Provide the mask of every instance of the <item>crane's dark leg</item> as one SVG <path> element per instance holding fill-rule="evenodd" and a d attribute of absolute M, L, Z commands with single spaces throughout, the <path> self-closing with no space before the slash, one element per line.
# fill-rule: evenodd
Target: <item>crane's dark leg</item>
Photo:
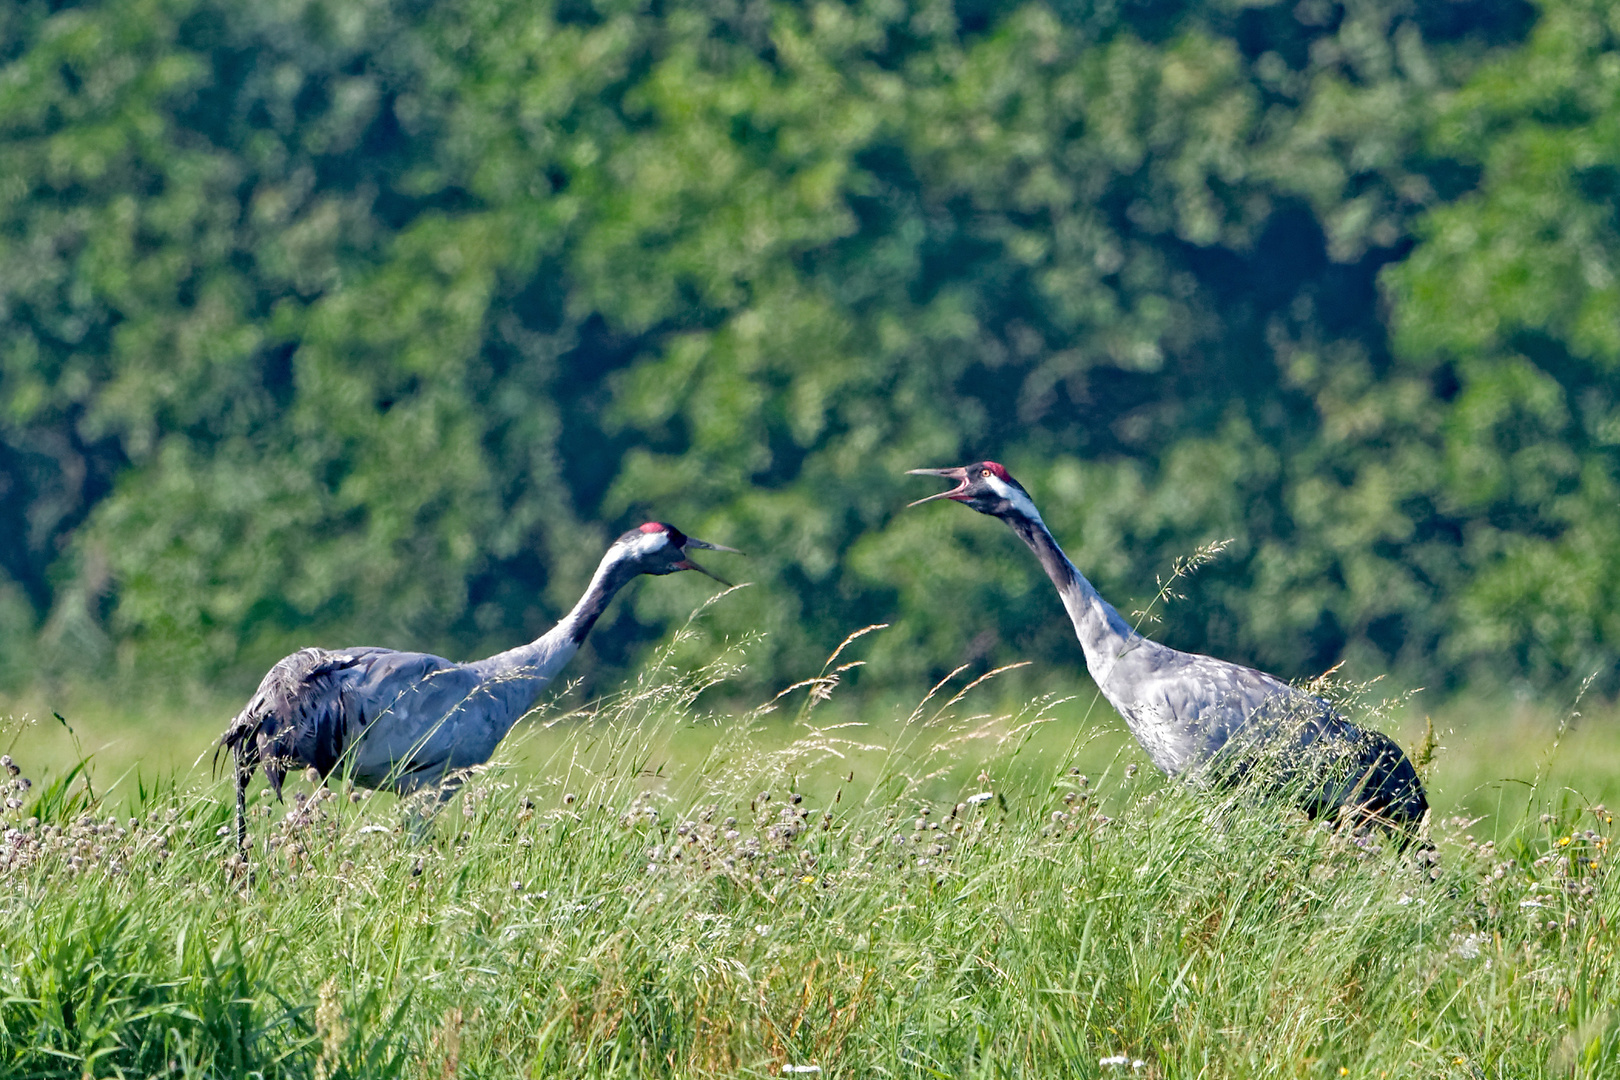
<path fill-rule="evenodd" d="M 239 752 L 237 756 L 235 774 L 236 812 L 236 829 L 239 853 L 245 863 L 247 857 L 247 832 L 245 795 L 248 783 L 251 777 L 251 768 L 245 765 Z"/>

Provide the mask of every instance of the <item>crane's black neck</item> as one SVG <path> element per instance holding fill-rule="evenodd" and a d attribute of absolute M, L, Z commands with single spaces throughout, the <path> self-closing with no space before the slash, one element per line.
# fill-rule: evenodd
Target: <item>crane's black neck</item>
<path fill-rule="evenodd" d="M 1020 538 L 1030 547 L 1060 593 L 1090 585 L 1066 556 L 1042 521 L 1015 512 L 1007 515 L 1003 518 Z"/>
<path fill-rule="evenodd" d="M 639 562 L 621 547 L 611 548 L 599 565 L 589 587 L 571 611 L 554 628 L 532 642 L 467 665 L 484 679 L 480 690 L 491 698 L 487 713 L 497 742 L 532 705 L 542 690 L 572 658 L 616 592 L 642 571 Z"/>
<path fill-rule="evenodd" d="M 1066 556 L 1038 515 L 1032 517 L 1015 509 L 1000 516 L 1030 547 L 1056 587 L 1073 624 L 1094 678 L 1102 684 L 1114 662 L 1137 636 L 1116 609 L 1106 602 Z"/>
<path fill-rule="evenodd" d="M 631 559 L 622 558 L 614 560 L 606 560 L 600 565 L 587 590 L 567 616 L 560 622 L 553 632 L 561 631 L 575 647 L 581 645 L 616 593 L 642 572 Z"/>
<path fill-rule="evenodd" d="M 519 712 L 527 708 L 537 694 L 574 655 L 615 594 L 641 571 L 638 563 L 621 549 L 610 549 L 597 569 L 587 590 L 569 613 L 545 634 L 531 642 L 473 663 L 472 667 L 500 686 L 501 692 Z"/>

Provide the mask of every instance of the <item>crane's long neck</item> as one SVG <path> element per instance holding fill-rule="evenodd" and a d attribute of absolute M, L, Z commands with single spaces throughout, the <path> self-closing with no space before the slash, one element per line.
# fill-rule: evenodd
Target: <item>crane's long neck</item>
<path fill-rule="evenodd" d="M 1116 661 L 1139 637 L 1114 607 L 1106 602 L 1066 556 L 1037 513 L 1030 514 L 1014 511 L 1003 518 L 1034 552 L 1056 588 L 1068 613 L 1087 660 L 1088 669 L 1100 687 L 1104 687 Z"/>
<path fill-rule="evenodd" d="M 529 709 L 540 692 L 575 655 L 588 634 L 615 594 L 640 572 L 616 547 L 610 550 L 599 565 L 588 588 L 571 611 L 550 630 L 530 643 L 503 652 L 469 665 L 484 676 L 486 690 L 508 708 L 507 728 Z"/>

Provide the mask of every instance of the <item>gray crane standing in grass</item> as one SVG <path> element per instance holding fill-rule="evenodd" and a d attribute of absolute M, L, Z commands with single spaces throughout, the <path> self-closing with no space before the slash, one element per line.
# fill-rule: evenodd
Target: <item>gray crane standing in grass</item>
<path fill-rule="evenodd" d="M 1296 796 L 1312 817 L 1346 807 L 1395 831 L 1418 828 L 1428 809 L 1424 789 L 1411 762 L 1393 741 L 1381 733 L 1360 728 L 1339 715 L 1327 701 L 1255 669 L 1167 647 L 1138 634 L 1071 563 L 1052 536 L 1026 490 L 998 463 L 986 461 L 965 467 L 909 470 L 913 474 L 939 476 L 956 482 L 956 486 L 910 505 L 946 497 L 1006 522 L 1032 550 L 1056 586 L 1078 636 L 1091 676 L 1156 766 L 1167 774 L 1204 776 L 1223 782 L 1264 778 Z"/>
<path fill-rule="evenodd" d="M 690 538 L 671 525 L 651 521 L 619 537 L 607 551 L 583 597 L 555 627 L 532 642 L 478 661 L 457 664 L 433 655 L 371 647 L 299 650 L 275 664 L 219 742 L 235 758 L 238 846 L 246 849 L 245 791 L 255 768 L 261 765 L 278 799 L 286 772 L 312 766 L 323 778 L 340 768 L 358 785 L 405 794 L 445 782 L 450 773 L 486 762 L 517 720 L 530 709 L 540 692 L 572 658 L 614 595 L 634 577 L 693 570 L 728 584 L 687 557 L 687 547 L 729 552 L 735 549 Z"/>

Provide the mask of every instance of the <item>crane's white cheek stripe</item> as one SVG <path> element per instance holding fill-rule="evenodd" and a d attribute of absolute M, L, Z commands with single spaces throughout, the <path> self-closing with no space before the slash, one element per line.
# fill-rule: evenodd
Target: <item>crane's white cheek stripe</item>
<path fill-rule="evenodd" d="M 996 476 L 992 475 L 986 479 L 990 487 L 1000 496 L 1006 499 L 1023 515 L 1033 521 L 1044 524 L 1043 519 L 1031 500 L 1020 490 L 1006 483 Z"/>
<path fill-rule="evenodd" d="M 620 545 L 620 551 L 616 562 L 631 558 L 642 558 L 668 546 L 669 540 L 666 532 L 638 534 Z"/>

